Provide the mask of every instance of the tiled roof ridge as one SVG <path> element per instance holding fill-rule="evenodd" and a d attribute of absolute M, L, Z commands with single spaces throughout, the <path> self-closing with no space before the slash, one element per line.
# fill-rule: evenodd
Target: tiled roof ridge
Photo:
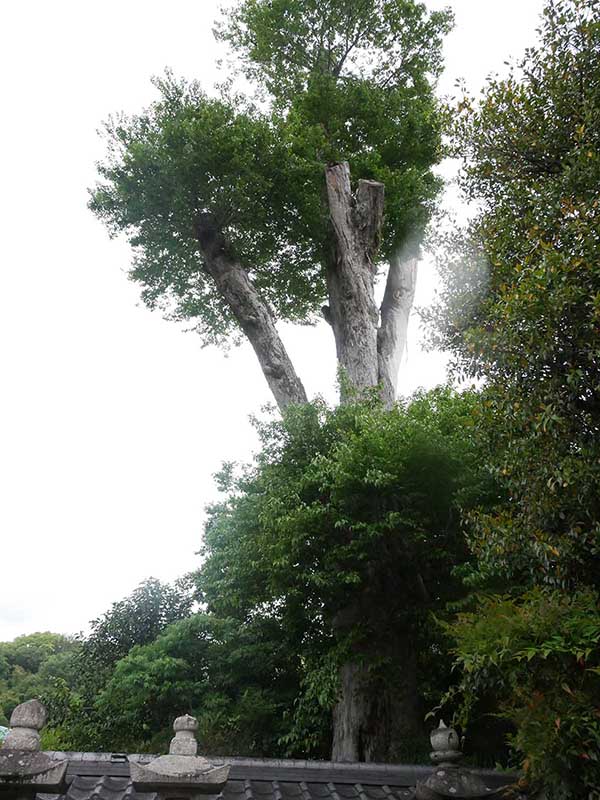
<path fill-rule="evenodd" d="M 360 771 L 386 774 L 411 770 L 431 770 L 430 766 L 425 765 L 371 762 L 336 762 L 321 760 L 247 757 L 231 756 L 209 756 L 214 764 L 228 763 L 233 766 L 246 767 L 285 769 L 295 770 L 304 769 L 343 772 L 353 772 Z M 63 751 L 45 751 L 53 760 L 66 759 L 71 762 L 122 763 L 133 761 L 140 763 L 148 763 L 158 756 L 154 754 L 131 754 L 99 752 Z M 497 770 L 476 767 L 475 771 L 481 776 L 498 774 Z"/>

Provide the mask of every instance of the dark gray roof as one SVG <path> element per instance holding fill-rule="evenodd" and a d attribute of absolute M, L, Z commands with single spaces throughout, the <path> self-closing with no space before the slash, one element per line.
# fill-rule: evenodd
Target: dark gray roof
<path fill-rule="evenodd" d="M 227 762 L 231 765 L 230 777 L 222 793 L 217 796 L 207 796 L 207 800 L 408 800 L 414 796 L 411 788 L 431 774 L 432 768 L 419 766 L 321 762 L 314 761 L 229 758 L 213 760 L 215 764 Z M 154 793 L 139 793 L 134 790 L 130 779 L 129 762 L 148 763 L 155 756 L 82 753 L 50 753 L 54 758 L 70 760 L 67 775 L 68 791 L 63 795 L 38 794 L 38 800 L 158 800 Z M 490 788 L 495 789 L 514 780 L 514 776 L 483 770 L 479 773 Z"/>

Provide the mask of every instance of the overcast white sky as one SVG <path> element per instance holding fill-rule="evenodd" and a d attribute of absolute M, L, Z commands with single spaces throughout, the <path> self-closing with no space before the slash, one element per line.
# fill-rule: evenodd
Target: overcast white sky
<path fill-rule="evenodd" d="M 0 230 L 0 641 L 41 629 L 73 634 L 151 575 L 168 581 L 197 566 L 204 505 L 216 496 L 211 477 L 223 459 L 247 459 L 255 444 L 248 416 L 271 398 L 250 348 L 244 346 L 227 357 L 213 349 L 201 349 L 199 339 L 140 306 L 137 287 L 125 278 L 129 255 L 125 245 L 112 241 L 86 208 L 87 189 L 95 180 L 94 162 L 103 155 L 96 129 L 111 111 L 137 111 L 154 97 L 149 77 L 169 66 L 177 73 L 200 79 L 208 89 L 218 77 L 215 61 L 220 53 L 210 31 L 220 3 L 216 0 L 4 0 L 0 4 L 0 79 L 2 83 Z M 543 0 L 428 0 L 429 7 L 454 6 L 457 27 L 446 43 L 447 71 L 440 89 L 448 93 L 459 76 L 477 91 L 490 71 L 504 70 L 503 61 L 531 44 Z M 285 339 L 309 392 L 334 397 L 334 356 L 332 336 L 324 327 L 284 331 Z M 421 352 L 416 322 L 400 384 L 403 394 L 444 381 L 444 356 Z M 427 303 L 435 289 L 435 273 L 427 259 L 421 268 L 418 304 Z"/>

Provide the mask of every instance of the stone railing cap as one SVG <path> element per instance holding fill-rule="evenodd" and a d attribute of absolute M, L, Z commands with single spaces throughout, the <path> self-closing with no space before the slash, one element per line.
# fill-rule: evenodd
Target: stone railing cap
<path fill-rule="evenodd" d="M 198 728 L 198 720 L 187 714 L 177 718 L 172 726 L 176 734 L 171 741 L 168 755 L 160 756 L 145 764 L 130 762 L 130 773 L 135 789 L 142 791 L 171 789 L 175 786 L 182 791 L 184 796 L 191 797 L 201 794 L 218 794 L 226 783 L 230 768 L 228 764 L 214 764 L 208 759 L 197 755 L 197 743 L 195 734 Z"/>

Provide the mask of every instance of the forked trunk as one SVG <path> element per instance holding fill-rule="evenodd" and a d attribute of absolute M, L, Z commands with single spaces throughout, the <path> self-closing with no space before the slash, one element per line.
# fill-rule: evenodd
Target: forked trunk
<path fill-rule="evenodd" d="M 399 368 L 407 345 L 407 329 L 416 289 L 418 254 L 403 257 L 397 256 L 391 258 L 384 296 L 381 307 L 381 323 L 378 332 L 378 368 L 382 397 L 387 408 L 392 408 L 396 398 Z"/>
<path fill-rule="evenodd" d="M 349 165 L 345 163 L 329 166 L 326 171 L 327 196 L 333 235 L 333 246 L 327 272 L 329 307 L 327 317 L 332 327 L 335 339 L 338 363 L 344 374 L 342 400 L 346 399 L 347 387 L 359 394 L 365 389 L 376 386 L 378 381 L 377 339 L 378 311 L 374 299 L 375 255 L 379 242 L 383 216 L 384 184 L 371 181 L 359 181 L 356 194 L 352 194 Z"/>
<path fill-rule="evenodd" d="M 374 300 L 375 260 L 383 219 L 384 185 L 370 181 L 359 181 L 356 193 L 352 193 L 349 165 L 342 162 L 326 169 L 327 196 L 333 235 L 333 246 L 327 272 L 329 307 L 325 310 L 335 338 L 338 363 L 343 373 L 341 400 L 346 401 L 381 382 L 386 404 L 390 407 L 395 399 L 397 375 L 405 341 L 408 316 L 414 295 L 416 261 L 407 268 L 399 262 L 392 262 L 382 309 L 382 326 L 378 332 L 379 313 Z M 419 729 L 417 698 L 415 651 L 408 639 L 399 638 L 396 631 L 390 630 L 389 662 L 399 665 L 398 677 L 393 685 L 373 675 L 364 659 L 365 647 L 355 642 L 350 658 L 340 669 L 340 696 L 333 713 L 333 736 L 332 759 L 336 761 L 387 761 L 395 757 L 394 747 L 413 741 Z M 369 628 L 369 616 L 380 618 L 385 609 L 370 607 L 364 599 L 339 612 L 335 625 L 340 636 L 361 622 Z"/>
<path fill-rule="evenodd" d="M 326 184 L 332 230 L 332 251 L 327 270 L 327 281 L 330 304 L 326 314 L 334 333 L 339 364 L 343 372 L 342 402 L 382 382 L 386 404 L 391 405 L 395 396 L 395 385 L 414 289 L 415 263 L 407 268 L 398 262 L 392 264 L 381 312 L 382 324 L 378 332 L 379 313 L 374 300 L 375 259 L 383 218 L 384 186 L 377 182 L 359 181 L 356 193 L 352 193 L 348 163 L 327 167 Z M 399 639 L 396 632 L 390 631 L 389 660 L 400 665 L 398 680 L 393 683 L 375 679 L 363 660 L 364 648 L 358 646 L 340 672 L 341 694 L 334 712 L 334 739 L 332 756 L 333 760 L 384 761 L 394 757 L 393 743 L 411 741 L 418 729 L 415 654 L 408 640 Z M 196 233 L 207 272 L 255 351 L 268 384 L 281 410 L 290 405 L 308 402 L 306 394 L 277 331 L 269 308 L 259 295 L 246 270 L 235 257 L 212 215 L 203 213 L 196 221 Z M 344 610 L 339 616 L 347 625 L 368 622 L 369 615 L 381 616 L 382 610 L 355 606 Z"/>
<path fill-rule="evenodd" d="M 206 272 L 212 277 L 221 296 L 225 300 L 243 332 L 250 342 L 257 356 L 264 375 L 279 407 L 283 411 L 290 404 L 307 403 L 306 393 L 289 357 L 275 326 L 270 310 L 259 294 L 244 268 L 235 257 L 211 215 L 203 214 L 196 220 L 196 234 L 202 253 Z"/>

